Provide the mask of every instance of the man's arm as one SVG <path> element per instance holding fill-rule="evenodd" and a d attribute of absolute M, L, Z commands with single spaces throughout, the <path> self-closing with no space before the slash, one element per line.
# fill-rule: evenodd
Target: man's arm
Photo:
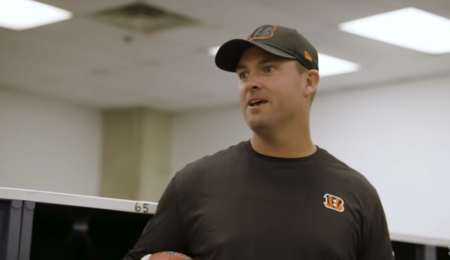
<path fill-rule="evenodd" d="M 361 235 L 361 242 L 358 254 L 358 260 L 392 260 L 394 259 L 391 239 L 389 233 L 388 226 L 383 207 L 377 192 L 375 192 L 375 196 L 373 196 L 368 209 L 363 219 Z"/>
<path fill-rule="evenodd" d="M 163 194 L 160 200 L 155 214 L 149 222 L 132 250 L 131 249 L 122 260 L 139 260 L 145 255 L 163 251 L 172 251 L 187 254 L 187 242 L 180 218 L 180 214 L 179 210 L 176 177 L 173 177 Z"/>

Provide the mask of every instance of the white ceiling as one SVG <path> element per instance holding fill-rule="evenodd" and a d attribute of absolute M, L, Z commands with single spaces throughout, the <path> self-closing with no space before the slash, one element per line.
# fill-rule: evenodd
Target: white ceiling
<path fill-rule="evenodd" d="M 362 65 L 359 72 L 323 78 L 319 87 L 319 95 L 328 91 L 339 91 L 351 88 L 374 87 L 396 81 L 450 75 L 450 54 L 433 56 L 378 42 L 339 31 L 337 25 L 342 22 L 406 7 L 414 7 L 450 18 L 450 0 L 319 0 L 309 1 L 287 0 L 230 0 L 226 1 L 204 0 L 156 0 L 147 2 L 200 21 L 199 25 L 168 30 L 152 35 L 146 35 L 124 30 L 98 21 L 92 18 L 93 13 L 132 2 L 123 0 L 93 0 L 87 1 L 65 0 L 42 0 L 42 2 L 74 12 L 74 18 L 67 21 L 18 32 L 0 28 L 0 86 L 100 108 L 142 106 L 174 112 L 230 104 L 237 100 L 237 80 L 234 74 L 221 71 L 215 67 L 214 58 L 207 53 L 208 48 L 217 46 L 232 38 L 246 38 L 256 27 L 266 24 L 282 25 L 295 28 L 309 39 L 321 53 L 352 61 Z M 122 39 L 127 35 L 132 37 L 131 44 L 126 44 Z"/>

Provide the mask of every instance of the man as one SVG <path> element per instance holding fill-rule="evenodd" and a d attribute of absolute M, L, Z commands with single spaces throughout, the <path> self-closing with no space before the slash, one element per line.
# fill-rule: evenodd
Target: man
<path fill-rule="evenodd" d="M 223 44 L 216 55 L 216 65 L 223 70 L 236 73 L 239 79 L 239 90 L 240 104 L 245 120 L 253 132 L 252 138 L 187 165 L 174 176 L 160 200 L 157 211 L 135 246 L 124 259 L 136 260 L 145 255 L 163 251 L 173 251 L 185 254 L 196 260 L 264 260 L 287 259 L 324 260 L 393 260 L 390 238 L 383 208 L 376 190 L 365 177 L 331 155 L 325 150 L 313 144 L 310 135 L 309 121 L 310 107 L 319 82 L 318 53 L 308 40 L 294 30 L 286 27 L 265 25 L 258 28 L 246 40 L 236 39 Z"/>

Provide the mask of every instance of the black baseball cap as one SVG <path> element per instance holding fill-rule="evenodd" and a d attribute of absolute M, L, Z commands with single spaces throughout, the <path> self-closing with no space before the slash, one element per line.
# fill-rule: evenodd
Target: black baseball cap
<path fill-rule="evenodd" d="M 256 46 L 275 55 L 286 58 L 298 60 L 307 70 L 319 70 L 318 63 L 318 53 L 314 46 L 303 36 L 294 29 L 281 26 L 269 25 L 263 25 L 254 30 L 250 36 L 246 39 L 234 39 L 227 42 L 220 47 L 216 55 L 215 60 L 217 67 L 223 70 L 231 72 L 235 72 L 241 56 L 244 51 L 251 47 Z"/>

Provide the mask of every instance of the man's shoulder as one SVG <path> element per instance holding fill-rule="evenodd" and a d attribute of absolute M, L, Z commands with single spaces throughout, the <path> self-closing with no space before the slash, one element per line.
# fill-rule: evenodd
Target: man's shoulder
<path fill-rule="evenodd" d="M 346 163 L 330 153 L 324 149 L 325 157 L 324 155 L 322 165 L 325 171 L 330 171 L 331 174 L 337 178 L 346 182 L 352 187 L 356 190 L 360 190 L 364 192 L 369 194 L 376 195 L 376 189 L 364 174 L 353 168 Z"/>
<path fill-rule="evenodd" d="M 232 145 L 226 148 L 222 149 L 210 154 L 204 156 L 187 164 L 176 173 L 177 178 L 188 178 L 199 177 L 204 174 L 209 173 L 216 172 L 223 168 L 235 163 L 239 158 L 236 153 L 236 148 L 244 143 L 240 141 L 240 143 Z"/>
<path fill-rule="evenodd" d="M 369 178 L 359 171 L 353 168 L 346 163 L 331 154 L 327 152 L 326 153 L 322 162 L 322 167 L 321 171 L 325 171 L 327 175 L 327 180 L 331 182 L 342 191 L 342 193 L 346 195 L 346 198 L 360 206 L 366 212 L 370 212 L 375 204 L 380 201 L 379 193 L 374 185 L 370 182 Z"/>

